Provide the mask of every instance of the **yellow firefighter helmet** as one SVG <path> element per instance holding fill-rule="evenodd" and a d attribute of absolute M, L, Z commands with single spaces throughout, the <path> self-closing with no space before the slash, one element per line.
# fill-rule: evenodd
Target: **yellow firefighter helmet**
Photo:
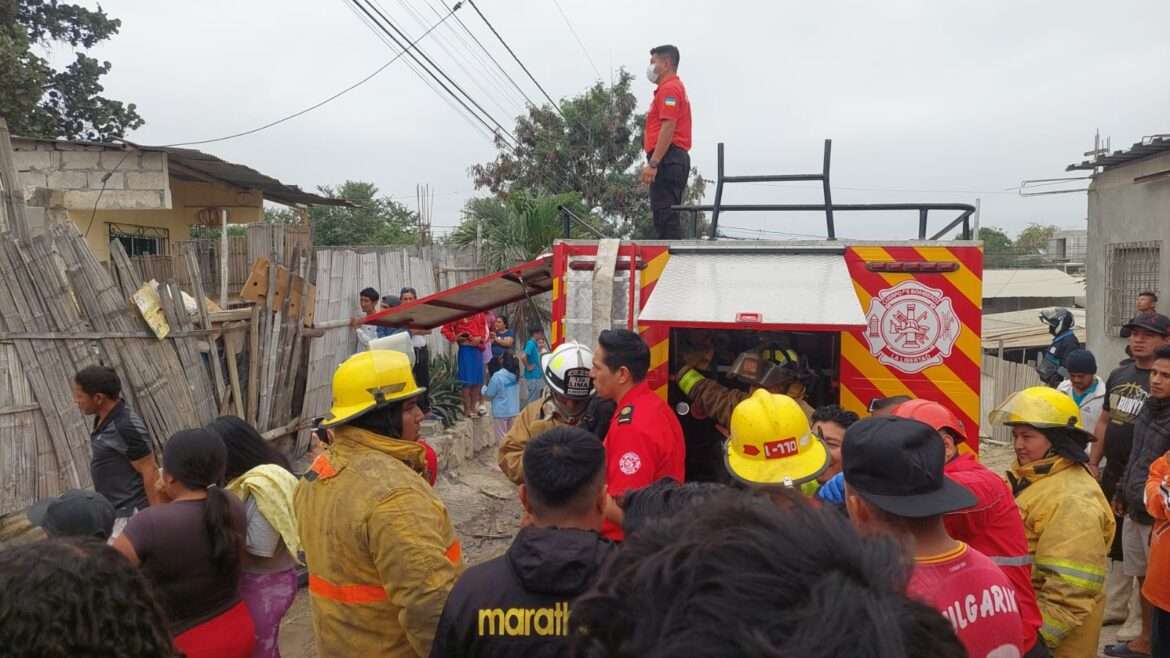
<path fill-rule="evenodd" d="M 730 436 L 726 445 L 725 463 L 731 475 L 746 484 L 760 486 L 795 486 L 812 480 L 826 469 L 831 459 L 825 445 L 811 433 L 807 416 L 795 400 L 785 395 L 775 394 L 759 389 L 735 407 L 730 420 Z"/>
<path fill-rule="evenodd" d="M 413 376 L 410 362 L 407 356 L 401 352 L 388 350 L 371 350 L 355 354 L 338 366 L 332 379 L 332 405 L 329 416 L 321 424 L 327 428 L 343 424 L 384 405 L 417 397 L 423 394 L 426 389 L 417 386 Z"/>
<path fill-rule="evenodd" d="M 1039 428 L 1068 428 L 1085 432 L 1076 402 L 1069 396 L 1055 389 L 1044 386 L 1033 386 L 1014 393 L 989 414 L 989 419 L 992 424 L 1013 425 L 1028 425 Z"/>

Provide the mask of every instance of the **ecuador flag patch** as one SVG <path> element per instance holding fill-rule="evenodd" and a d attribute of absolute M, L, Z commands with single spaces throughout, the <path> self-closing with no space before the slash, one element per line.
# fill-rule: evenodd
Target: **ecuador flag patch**
<path fill-rule="evenodd" d="M 667 107 L 675 107 L 678 103 L 678 99 L 675 97 L 667 96 L 664 100 L 664 105 Z"/>

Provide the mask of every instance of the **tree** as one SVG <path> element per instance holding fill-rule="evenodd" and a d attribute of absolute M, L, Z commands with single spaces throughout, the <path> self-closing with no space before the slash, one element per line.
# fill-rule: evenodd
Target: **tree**
<path fill-rule="evenodd" d="M 88 49 L 118 33 L 122 21 L 109 18 L 100 6 L 95 10 L 51 0 L 0 0 L 0 109 L 0 115 L 7 120 L 11 133 L 38 137 L 107 141 L 124 137 L 127 132 L 144 124 L 133 103 L 127 104 L 104 97 L 100 78 L 111 70 L 111 64 L 77 52 L 75 60 L 62 70 L 55 70 L 47 60 L 32 52 L 34 47 L 48 49 L 56 42 L 78 49 Z"/>
<path fill-rule="evenodd" d="M 490 271 L 497 271 L 535 258 L 549 249 L 553 241 L 563 235 L 563 223 L 560 208 L 564 206 L 579 216 L 586 215 L 578 194 L 573 193 L 545 196 L 531 196 L 526 192 L 518 191 L 511 194 L 506 201 L 496 197 L 475 198 L 468 201 L 463 211 L 463 219 L 447 240 L 455 247 L 473 246 L 479 240 L 481 247 L 481 266 Z M 575 232 L 584 230 L 577 226 Z"/>
<path fill-rule="evenodd" d="M 1059 228 L 1055 226 L 1032 223 L 1020 231 L 1015 241 L 1015 247 L 1020 254 L 1042 254 L 1048 251 L 1048 242 Z"/>
<path fill-rule="evenodd" d="M 1006 254 L 1012 252 L 1013 248 L 1012 240 L 1002 229 L 995 227 L 981 227 L 978 232 L 978 239 L 984 242 L 984 253 L 988 255 L 999 254 Z"/>
<path fill-rule="evenodd" d="M 387 197 L 379 197 L 377 187 L 372 183 L 356 181 L 347 181 L 338 187 L 318 186 L 318 191 L 323 195 L 347 200 L 357 207 L 314 206 L 309 209 L 309 220 L 312 226 L 315 244 L 325 246 L 364 245 L 391 245 L 414 244 L 418 239 L 418 214 L 402 204 Z M 300 221 L 297 213 L 289 209 L 265 209 L 265 221 L 269 223 L 294 224 Z"/>
<path fill-rule="evenodd" d="M 642 237 L 652 232 L 651 215 L 647 189 L 638 181 L 638 174 L 645 159 L 641 143 L 644 115 L 636 113 L 637 100 L 630 90 L 633 77 L 623 68 L 614 84 L 597 83 L 580 95 L 560 102 L 564 118 L 550 106 L 536 107 L 517 119 L 514 131 L 518 144 L 514 149 L 497 137 L 498 154 L 493 161 L 472 166 L 470 171 L 477 189 L 486 189 L 503 199 L 519 191 L 536 198 L 577 191 L 584 207 L 610 224 L 606 232 L 614 235 Z M 697 170 L 692 170 L 692 183 L 688 186 L 687 203 L 703 198 L 704 184 Z"/>

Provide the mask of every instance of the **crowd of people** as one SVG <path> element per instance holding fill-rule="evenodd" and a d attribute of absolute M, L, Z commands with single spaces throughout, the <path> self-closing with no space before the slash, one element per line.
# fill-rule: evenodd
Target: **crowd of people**
<path fill-rule="evenodd" d="M 991 412 L 990 422 L 1010 427 L 1016 460 L 1002 477 L 977 461 L 977 436 L 943 402 L 900 396 L 873 401 L 865 418 L 835 405 L 808 406 L 800 379 L 780 375 L 764 361 L 798 361 L 790 351 L 737 358 L 731 373 L 757 372 L 748 391 L 725 387 L 705 374 L 710 359 L 689 358 L 676 383 L 726 423 L 727 436 L 718 449 L 723 477 L 687 482 L 687 445 L 676 412 L 647 383 L 651 350 L 637 333 L 603 330 L 592 347 L 566 341 L 550 352 L 541 332 L 532 331 L 519 359 L 506 319 L 475 316 L 443 330 L 469 357 L 459 369 L 492 404 L 501 471 L 517 485 L 523 525 L 504 555 L 468 569 L 447 508 L 432 488 L 437 466 L 420 436 L 426 391 L 408 354 L 388 348 L 358 352 L 334 372 L 332 407 L 322 426 L 326 441 L 303 476 L 246 421 L 228 416 L 169 437 L 161 449 L 122 397 L 117 372 L 99 365 L 82 370 L 73 378 L 77 407 L 93 417 L 93 491 L 72 491 L 36 504 L 28 514 L 49 539 L 0 551 L 0 654 L 24 656 L 278 656 L 279 625 L 298 591 L 298 570 L 306 572 L 317 645 L 321 656 L 972 656 L 980 658 L 1096 656 L 1102 625 L 1133 619 L 1134 637 L 1105 648 L 1109 656 L 1170 655 L 1170 448 L 1170 318 L 1148 311 L 1125 325 L 1129 358 L 1102 381 L 1092 354 L 1079 349 L 1061 354 L 1064 382 L 1017 391 Z M 518 391 L 534 370 L 541 383 Z"/>

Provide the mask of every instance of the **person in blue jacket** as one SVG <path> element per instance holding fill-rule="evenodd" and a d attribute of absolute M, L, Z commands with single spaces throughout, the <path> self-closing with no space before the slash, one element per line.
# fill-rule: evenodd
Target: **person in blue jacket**
<path fill-rule="evenodd" d="M 484 398 L 490 400 L 493 425 L 498 440 L 502 442 L 503 438 L 520 412 L 519 365 L 517 358 L 511 351 L 505 351 L 493 359 L 489 367 L 493 370 L 489 382 L 483 389 Z"/>
<path fill-rule="evenodd" d="M 1036 368 L 1043 382 L 1049 386 L 1055 388 L 1069 375 L 1065 363 L 1067 355 L 1081 346 L 1073 331 L 1074 325 L 1074 319 L 1072 314 L 1067 308 L 1057 308 L 1043 313 L 1039 317 L 1049 325 L 1049 330 L 1053 337 L 1051 344 L 1048 350 L 1041 355 L 1037 362 Z"/>

